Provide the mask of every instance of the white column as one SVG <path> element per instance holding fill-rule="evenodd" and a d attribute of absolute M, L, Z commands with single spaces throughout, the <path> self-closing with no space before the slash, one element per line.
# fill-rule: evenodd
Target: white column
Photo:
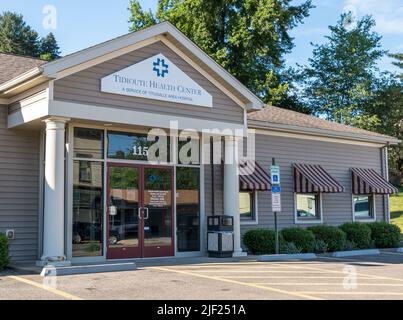
<path fill-rule="evenodd" d="M 245 256 L 246 252 L 242 252 L 241 243 L 240 217 L 239 208 L 239 183 L 237 163 L 237 145 L 236 138 L 229 136 L 225 138 L 225 152 L 224 175 L 224 214 L 226 215 L 233 216 L 234 224 L 234 257 L 241 256 Z"/>
<path fill-rule="evenodd" d="M 68 119 L 60 118 L 51 118 L 44 121 L 46 124 L 45 163 L 44 201 L 44 218 L 43 241 L 43 254 L 41 259 L 43 264 L 68 265 L 69 261 L 66 261 L 64 239 L 65 241 L 64 209 L 65 205 L 64 201 L 65 187 L 65 124 Z"/>

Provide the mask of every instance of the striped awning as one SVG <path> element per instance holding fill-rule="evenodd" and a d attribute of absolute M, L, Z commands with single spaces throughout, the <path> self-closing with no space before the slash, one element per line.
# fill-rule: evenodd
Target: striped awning
<path fill-rule="evenodd" d="M 352 194 L 373 194 L 371 193 L 379 194 L 393 194 L 398 192 L 397 188 L 396 188 L 385 179 L 373 169 L 363 168 L 351 168 L 352 174 Z"/>
<path fill-rule="evenodd" d="M 344 191 L 344 187 L 340 184 L 328 173 L 319 165 L 311 164 L 293 164 L 294 178 L 294 192 L 303 193 L 321 192 L 330 193 L 336 193 Z"/>
<path fill-rule="evenodd" d="M 240 189 L 245 190 L 258 190 L 262 191 L 271 190 L 271 181 L 270 176 L 256 161 L 252 161 L 248 160 L 243 162 L 239 165 L 239 179 Z"/>

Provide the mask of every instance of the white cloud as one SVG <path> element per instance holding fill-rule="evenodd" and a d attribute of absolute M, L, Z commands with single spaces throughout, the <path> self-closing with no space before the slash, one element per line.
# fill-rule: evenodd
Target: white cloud
<path fill-rule="evenodd" d="M 396 34 L 403 34 L 403 4 L 402 0 L 344 0 L 344 9 L 354 8 L 358 16 L 368 15 L 369 14 L 373 16 L 376 22 L 376 30 L 381 33 Z"/>

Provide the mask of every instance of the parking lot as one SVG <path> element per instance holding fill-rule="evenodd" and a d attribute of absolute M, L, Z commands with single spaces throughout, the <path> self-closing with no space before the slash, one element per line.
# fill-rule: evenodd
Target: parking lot
<path fill-rule="evenodd" d="M 205 258 L 156 260 L 138 262 L 139 269 L 134 271 L 65 276 L 45 280 L 39 275 L 9 270 L 0 274 L 0 299 L 151 299 L 155 300 L 176 299 L 269 299 L 297 299 L 312 300 L 335 299 L 403 299 L 403 255 L 395 252 L 384 252 L 378 256 L 369 256 L 344 259 L 324 257 L 310 261 L 276 262 L 258 262 L 252 258 L 239 260 L 229 259 L 222 260 Z"/>

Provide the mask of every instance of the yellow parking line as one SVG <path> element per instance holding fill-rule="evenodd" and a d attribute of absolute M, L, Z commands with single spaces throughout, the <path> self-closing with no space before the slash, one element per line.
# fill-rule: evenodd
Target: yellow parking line
<path fill-rule="evenodd" d="M 346 277 L 344 276 L 314 276 L 316 275 L 310 276 L 266 276 L 262 275 L 264 276 L 220 276 L 220 278 L 237 279 L 263 279 L 313 279 L 343 279 Z M 376 280 L 378 279 L 365 278 L 361 277 L 359 279 L 372 280 Z"/>
<path fill-rule="evenodd" d="M 281 270 L 275 269 L 277 270 L 198 270 L 198 272 L 205 273 L 250 273 L 254 274 L 259 273 L 290 273 L 294 274 L 298 272 L 298 271 L 285 270 Z M 328 273 L 325 271 L 308 271 L 304 270 L 306 274 L 307 273 L 316 273 L 314 274 L 321 273 Z"/>
<path fill-rule="evenodd" d="M 8 278 L 27 284 L 36 287 L 50 292 L 65 298 L 67 299 L 76 300 L 83 300 L 83 299 L 79 297 L 57 289 L 49 287 L 37 282 L 29 280 L 28 279 L 17 276 L 8 276 Z"/>
<path fill-rule="evenodd" d="M 275 285 L 282 286 L 303 286 L 301 285 L 308 286 L 321 286 L 325 285 L 330 286 L 334 285 L 337 286 L 343 286 L 343 284 L 341 283 L 291 283 L 278 283 L 272 282 L 268 283 L 264 282 L 257 282 L 251 284 L 266 285 L 264 284 L 272 285 L 277 286 Z M 391 284 L 375 283 L 371 283 L 373 284 L 368 283 L 362 284 L 364 283 L 357 283 L 357 287 L 364 286 L 382 286 L 399 287 L 403 287 L 403 284 Z"/>
<path fill-rule="evenodd" d="M 199 274 L 180 270 L 177 270 L 160 267 L 150 267 L 150 269 L 158 270 L 168 272 L 178 273 L 207 279 L 219 281 L 241 285 L 245 286 L 252 287 L 269 291 L 297 297 L 312 300 L 323 300 L 322 298 L 314 297 L 306 294 L 302 294 L 293 292 L 286 290 L 279 289 L 266 286 L 256 285 L 242 282 L 223 278 Z"/>
<path fill-rule="evenodd" d="M 387 277 L 372 275 L 365 274 L 357 272 L 356 275 L 358 276 L 370 278 L 375 279 L 383 280 L 387 280 L 403 282 L 403 279 Z M 314 267 L 307 267 L 306 265 L 305 269 L 308 270 L 312 270 L 321 271 L 321 272 L 325 271 L 329 273 L 334 273 L 347 275 L 345 272 L 341 271 L 333 270 L 329 269 L 325 269 Z M 294 267 L 290 265 L 289 268 L 293 268 Z"/>

